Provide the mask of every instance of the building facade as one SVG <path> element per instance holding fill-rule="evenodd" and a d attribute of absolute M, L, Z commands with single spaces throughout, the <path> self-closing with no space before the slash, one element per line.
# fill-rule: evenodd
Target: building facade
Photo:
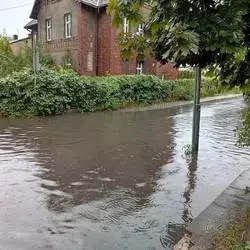
<path fill-rule="evenodd" d="M 37 20 L 37 40 L 39 44 L 48 50 L 57 65 L 72 66 L 79 74 L 92 76 L 101 75 L 139 74 L 153 74 L 166 79 L 175 79 L 178 75 L 178 70 L 171 64 L 162 65 L 151 57 L 146 58 L 143 63 L 136 61 L 136 55 L 129 61 L 123 61 L 120 56 L 120 49 L 117 40 L 120 31 L 112 26 L 112 21 L 111 16 L 107 15 L 106 8 L 108 0 L 36 0 L 32 9 L 31 18 Z M 123 29 L 125 31 L 130 29 L 128 21 L 125 20 Z M 150 9 L 146 7 L 142 10 L 146 16 L 149 13 Z M 141 32 L 142 28 L 141 26 L 133 30 Z"/>

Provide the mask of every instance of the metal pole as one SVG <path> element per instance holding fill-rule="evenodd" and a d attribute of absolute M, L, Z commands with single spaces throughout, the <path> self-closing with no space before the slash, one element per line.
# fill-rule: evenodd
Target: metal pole
<path fill-rule="evenodd" d="M 199 139 L 200 121 L 200 108 L 201 110 L 200 102 L 200 98 L 201 80 L 201 68 L 197 66 L 195 68 L 195 83 L 194 102 L 193 120 L 193 124 L 192 143 L 192 149 L 194 153 L 197 153 L 199 148 Z"/>
<path fill-rule="evenodd" d="M 33 58 L 33 71 L 36 73 L 39 69 L 39 54 L 37 42 L 37 32 L 36 30 L 32 30 L 32 42 Z"/>

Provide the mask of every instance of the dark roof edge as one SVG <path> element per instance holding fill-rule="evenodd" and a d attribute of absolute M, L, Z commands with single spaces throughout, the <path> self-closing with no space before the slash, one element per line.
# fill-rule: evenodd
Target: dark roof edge
<path fill-rule="evenodd" d="M 40 6 L 40 0 L 35 0 L 34 4 L 33 5 L 31 13 L 29 17 L 32 19 L 37 19 L 39 4 Z"/>
<path fill-rule="evenodd" d="M 17 39 L 19 40 L 14 40 L 10 41 L 10 44 L 16 43 L 22 41 L 28 40 L 32 38 L 30 37 L 24 37 L 26 38 Z"/>

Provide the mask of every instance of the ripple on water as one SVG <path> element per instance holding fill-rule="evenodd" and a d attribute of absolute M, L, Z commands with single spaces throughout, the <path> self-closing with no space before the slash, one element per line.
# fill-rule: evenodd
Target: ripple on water
<path fill-rule="evenodd" d="M 107 112 L 84 115 L 76 114 L 46 118 L 18 120 L 0 120 L 0 204 L 0 222 L 2 230 L 5 234 L 0 234 L 0 248 L 7 249 L 3 242 L 10 244 L 6 235 L 12 235 L 11 244 L 20 245 L 20 239 L 14 235 L 23 235 L 22 242 L 27 250 L 36 249 L 46 249 L 46 244 L 55 249 L 100 249 L 104 250 L 129 249 L 153 249 L 170 248 L 185 232 L 186 223 L 203 210 L 244 168 L 249 167 L 250 157 L 249 149 L 236 147 L 235 129 L 240 125 L 240 114 L 239 107 L 243 106 L 242 101 L 237 100 L 206 104 L 202 108 L 201 136 L 200 151 L 197 162 L 191 164 L 183 155 L 183 146 L 190 143 L 192 124 L 192 107 L 187 107 L 139 112 Z M 30 247 L 31 238 L 36 242 L 36 247 Z"/>

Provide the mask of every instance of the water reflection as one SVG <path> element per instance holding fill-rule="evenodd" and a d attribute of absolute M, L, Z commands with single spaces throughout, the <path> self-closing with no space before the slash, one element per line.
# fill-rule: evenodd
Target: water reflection
<path fill-rule="evenodd" d="M 186 188 L 185 189 L 183 196 L 185 198 L 184 207 L 182 218 L 186 225 L 188 225 L 188 223 L 191 223 L 193 219 L 193 216 L 191 212 L 191 208 L 192 200 L 191 196 L 195 189 L 197 180 L 196 172 L 197 170 L 198 154 L 193 153 L 192 155 L 191 153 L 190 159 L 187 159 L 188 169 L 187 178 L 188 176 L 188 183 Z"/>
<path fill-rule="evenodd" d="M 161 243 L 164 248 L 170 248 L 172 249 L 175 244 L 182 238 L 185 233 L 187 233 L 187 228 L 188 224 L 192 222 L 193 218 L 192 212 L 192 193 L 194 192 L 196 185 L 197 177 L 196 175 L 198 158 L 198 154 L 191 154 L 185 156 L 188 168 L 187 175 L 187 186 L 185 187 L 183 195 L 184 199 L 183 206 L 182 219 L 183 223 L 178 223 L 170 222 L 165 228 L 161 235 L 160 239 Z"/>
<path fill-rule="evenodd" d="M 142 211 L 152 205 L 151 196 L 156 190 L 155 182 L 162 176 L 159 174 L 161 166 L 171 161 L 173 152 L 173 119 L 168 114 L 161 116 L 155 112 L 151 114 L 141 113 L 130 113 L 126 114 L 117 112 L 87 115 L 88 116 L 73 115 L 41 119 L 2 121 L 0 125 L 0 131 L 4 136 L 7 147 L 1 142 L 0 146 L 3 153 L 0 159 L 9 160 L 8 156 L 15 159 L 20 155 L 24 164 L 28 162 L 37 171 L 31 171 L 29 179 L 33 178 L 34 182 L 30 182 L 35 195 L 39 197 L 40 206 L 46 204 L 47 209 L 51 212 L 48 226 L 39 225 L 38 231 L 44 235 L 68 235 L 67 239 L 76 230 L 84 233 L 87 227 L 99 232 L 113 232 L 117 230 L 114 225 L 118 226 L 127 217 L 136 215 L 141 216 Z M 123 224 L 123 231 L 142 233 L 151 238 L 149 231 L 153 228 L 159 226 L 153 219 L 133 226 L 133 220 L 128 220 L 130 225 Z M 19 169 L 10 167 L 8 171 L 15 172 Z M 12 222 L 14 227 L 21 228 L 16 222 Z M 34 213 L 32 220 L 36 221 L 37 213 Z M 18 214 L 18 206 L 13 212 Z M 17 177 L 8 182 L 14 183 Z M 108 249 L 114 244 L 107 244 Z M 17 202 L 23 203 L 25 201 L 21 200 Z M 25 173 L 30 173 L 27 168 Z"/>

